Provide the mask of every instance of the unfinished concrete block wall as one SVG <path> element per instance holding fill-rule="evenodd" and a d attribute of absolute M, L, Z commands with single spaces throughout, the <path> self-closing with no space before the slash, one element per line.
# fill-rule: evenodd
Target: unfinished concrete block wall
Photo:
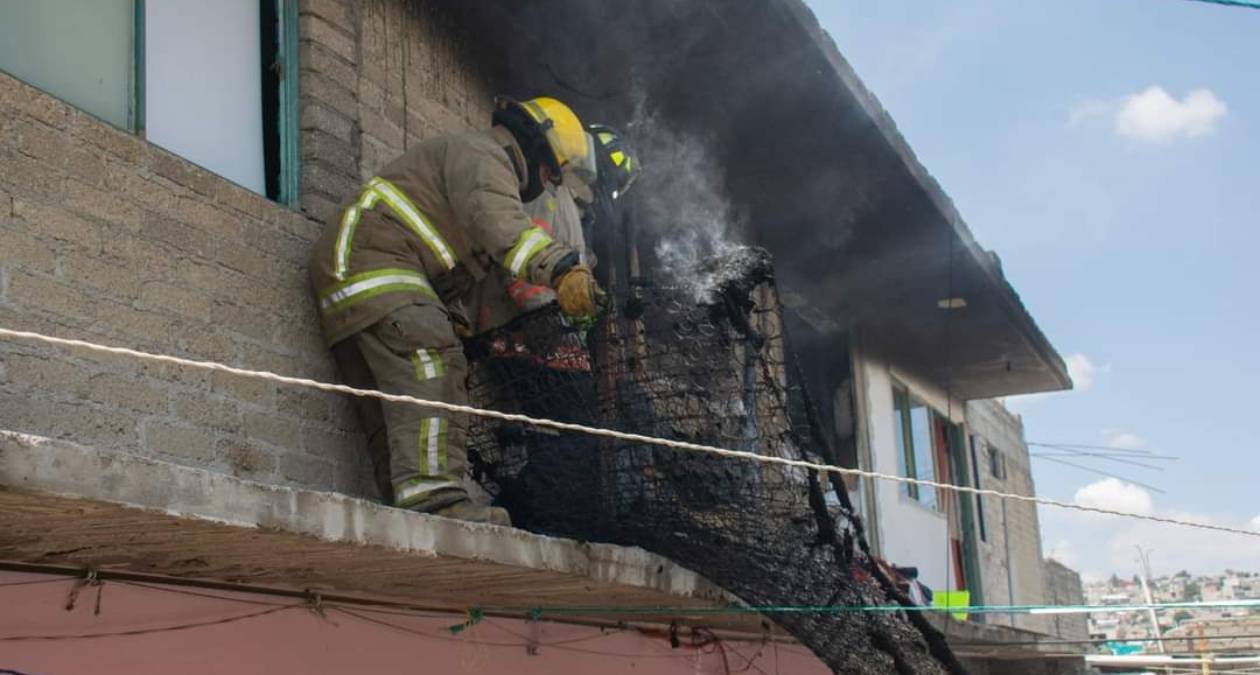
<path fill-rule="evenodd" d="M 982 497 L 980 501 L 984 516 L 986 538 L 979 544 L 982 581 L 985 604 L 1041 604 L 1044 599 L 1044 588 L 1040 530 L 1036 505 L 1025 502 Z M 1021 419 L 995 400 L 976 400 L 967 403 L 966 414 L 969 443 L 979 441 L 975 446 L 980 488 L 1025 495 L 1036 495 Z M 990 615 L 987 622 L 1046 632 L 1050 624 L 1045 617 L 1029 615 Z M 1005 468 L 1005 478 L 996 475 L 990 448 L 995 449 Z"/>
<path fill-rule="evenodd" d="M 1080 574 L 1056 560 L 1047 558 L 1044 562 L 1045 603 L 1055 605 L 1085 605 L 1084 590 Z M 1051 632 L 1061 638 L 1071 640 L 1085 640 L 1089 638 L 1088 619 L 1084 614 L 1065 614 L 1050 616 Z"/>
<path fill-rule="evenodd" d="M 419 3 L 399 1 L 308 0 L 300 8 L 302 187 L 300 210 L 281 206 L 0 73 L 0 326 L 333 381 L 337 375 L 320 337 L 305 268 L 309 247 L 342 200 L 379 166 L 425 135 L 480 126 L 489 116 L 490 90 L 465 62 L 453 37 Z M 351 403 L 339 396 L 128 360 L 0 340 L 0 427 L 155 457 L 258 480 L 369 495 L 372 488 Z"/>
<path fill-rule="evenodd" d="M 495 91 L 476 64 L 476 41 L 466 31 L 426 3 L 402 0 L 304 0 L 300 13 L 301 105 L 303 161 L 302 210 L 322 221 L 336 212 L 337 204 L 384 165 L 413 143 L 436 134 L 455 133 L 488 126 Z"/>

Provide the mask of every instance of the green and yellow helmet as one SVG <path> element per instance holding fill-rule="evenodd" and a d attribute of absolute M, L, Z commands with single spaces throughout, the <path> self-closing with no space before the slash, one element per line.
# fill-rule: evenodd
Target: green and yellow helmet
<path fill-rule="evenodd" d="M 594 147 L 597 165 L 598 185 L 614 200 L 625 194 L 638 176 L 641 168 L 639 161 L 622 136 L 610 127 L 600 124 L 593 124 L 587 128 Z"/>

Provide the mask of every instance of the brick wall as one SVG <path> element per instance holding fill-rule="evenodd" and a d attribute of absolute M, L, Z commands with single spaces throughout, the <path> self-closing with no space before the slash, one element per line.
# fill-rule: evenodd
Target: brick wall
<path fill-rule="evenodd" d="M 1044 561 L 1045 585 L 1045 600 L 1047 604 L 1060 605 L 1079 605 L 1086 604 L 1081 577 L 1077 572 L 1051 558 Z M 1051 624 L 1050 629 L 1052 633 L 1064 639 L 1075 640 L 1086 640 L 1089 636 L 1087 616 L 1079 613 L 1069 615 L 1053 615 L 1050 619 Z"/>
<path fill-rule="evenodd" d="M 459 34 L 412 2 L 310 0 L 301 7 L 302 209 L 286 209 L 138 138 L 115 129 L 4 74 L 0 74 L 0 325 L 327 380 L 337 374 L 320 340 L 304 266 L 309 247 L 340 200 L 405 144 L 435 133 L 484 125 L 489 115 L 489 90 L 457 49 Z M 175 368 L 0 341 L 0 428 L 65 438 L 99 447 L 120 449 L 264 481 L 368 494 L 372 491 L 351 404 L 341 397 Z"/>
<path fill-rule="evenodd" d="M 1023 502 L 981 497 L 986 527 L 986 540 L 980 543 L 981 581 L 986 604 L 1039 604 L 1045 599 L 1039 521 L 1035 505 Z M 980 487 L 1009 493 L 1035 495 L 1028 450 L 1024 438 L 1022 421 L 996 400 L 979 400 L 967 402 L 967 432 L 984 440 L 976 447 Z M 991 615 L 989 622 L 1045 632 L 1050 626 L 1045 617 L 1025 615 Z M 1006 479 L 995 478 L 987 447 L 995 447 L 1004 459 Z"/>

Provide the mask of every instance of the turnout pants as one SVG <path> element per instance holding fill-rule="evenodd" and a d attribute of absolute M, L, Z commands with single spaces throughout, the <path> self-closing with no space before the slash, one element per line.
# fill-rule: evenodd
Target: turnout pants
<path fill-rule="evenodd" d="M 385 503 L 423 511 L 435 511 L 468 498 L 463 482 L 467 463 L 465 445 L 468 426 L 467 415 L 370 398 L 356 397 L 375 472 L 376 483 Z M 335 345 L 332 350 L 345 379 L 350 386 L 379 389 L 383 392 L 466 405 L 467 362 L 446 308 L 436 300 L 400 307 L 369 328 Z"/>

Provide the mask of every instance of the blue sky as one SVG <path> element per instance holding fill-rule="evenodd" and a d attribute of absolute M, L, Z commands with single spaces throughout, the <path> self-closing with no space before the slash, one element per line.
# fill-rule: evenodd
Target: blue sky
<path fill-rule="evenodd" d="M 1260 410 L 1252 390 L 1260 375 L 1260 288 L 1256 272 L 1260 230 L 1260 11 L 1179 0 L 882 0 L 878 2 L 811 0 L 809 4 L 853 67 L 888 110 L 921 160 L 951 195 L 981 244 L 1000 253 L 1006 274 L 1061 354 L 1071 359 L 1079 387 L 1071 393 L 1009 401 L 1023 416 L 1030 441 L 1130 446 L 1181 457 L 1162 473 L 1101 461 L 1089 463 L 1161 487 L 1166 494 L 1150 493 L 1043 460 L 1032 460 L 1040 495 L 1192 517 L 1260 529 Z M 1132 571 L 1134 543 L 1152 548 L 1156 574 L 1187 567 L 1207 572 L 1229 565 L 1260 569 L 1260 543 L 1233 535 L 1202 534 L 1041 509 L 1044 548 L 1090 575 Z"/>

